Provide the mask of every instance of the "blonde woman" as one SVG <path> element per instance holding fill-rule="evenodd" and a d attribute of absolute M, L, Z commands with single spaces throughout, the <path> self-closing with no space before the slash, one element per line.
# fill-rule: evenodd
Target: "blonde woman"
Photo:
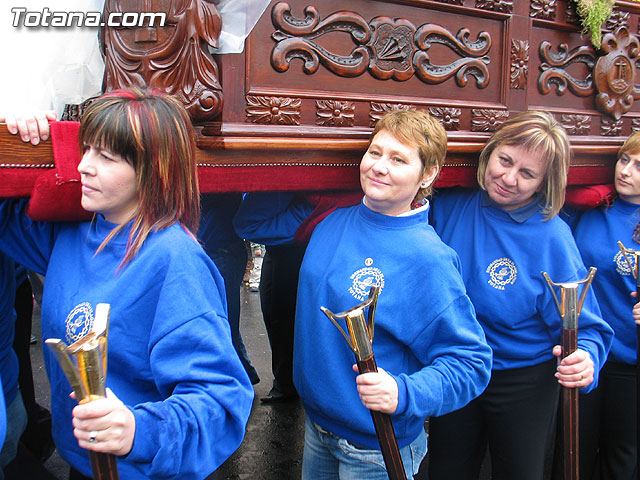
<path fill-rule="evenodd" d="M 580 319 L 578 350 L 557 364 L 556 356 L 561 356 L 561 322 L 554 300 L 540 271 L 546 271 L 555 282 L 565 282 L 584 278 L 586 271 L 569 228 L 557 215 L 563 204 L 570 153 L 568 138 L 563 128 L 548 113 L 529 111 L 512 117 L 494 133 L 480 155 L 477 177 L 481 190 L 454 189 L 436 195 L 431 215 L 432 223 L 444 242 L 451 246 L 460 256 L 464 282 L 493 353 L 492 378 L 485 392 L 460 411 L 431 420 L 430 479 L 476 479 L 488 445 L 491 456 L 492 479 L 542 480 L 545 453 L 553 428 L 560 385 L 590 390 L 596 385 L 598 372 L 605 361 L 613 333 L 602 319 L 593 292 L 589 292 Z"/>

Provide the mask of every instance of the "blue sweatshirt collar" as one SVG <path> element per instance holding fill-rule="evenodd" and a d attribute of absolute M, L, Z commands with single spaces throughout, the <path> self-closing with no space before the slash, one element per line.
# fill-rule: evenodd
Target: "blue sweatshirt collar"
<path fill-rule="evenodd" d="M 484 207 L 492 207 L 501 210 L 513 220 L 518 223 L 524 223 L 540 211 L 545 197 L 540 192 L 536 194 L 534 200 L 522 207 L 512 210 L 506 210 L 501 207 L 492 201 L 486 191 L 482 191 L 481 205 Z"/>

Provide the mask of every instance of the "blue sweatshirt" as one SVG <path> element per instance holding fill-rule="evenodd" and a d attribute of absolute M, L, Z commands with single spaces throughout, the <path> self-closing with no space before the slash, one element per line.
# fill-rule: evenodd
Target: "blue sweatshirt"
<path fill-rule="evenodd" d="M 585 264 L 595 266 L 598 270 L 592 285 L 605 321 L 612 327 L 615 333 L 609 356 L 612 361 L 635 364 L 637 357 L 637 345 L 636 325 L 632 316 L 632 307 L 636 301 L 629 293 L 636 290 L 635 280 L 617 244 L 620 240 L 627 249 L 640 249 L 640 244 L 632 240 L 633 229 L 640 220 L 640 205 L 634 205 L 618 198 L 611 208 L 599 208 L 585 212 L 580 218 L 574 232 L 575 238 Z"/>
<path fill-rule="evenodd" d="M 488 383 L 491 364 L 491 353 L 465 291 L 458 269 L 459 262 L 456 253 L 442 243 L 427 221 L 428 206 L 413 215 L 393 217 L 373 212 L 362 203 L 353 207 L 338 209 L 318 224 L 312 235 L 301 267 L 297 300 L 294 353 L 294 381 L 308 415 L 318 425 L 362 447 L 380 449 L 369 411 L 363 406 L 356 389 L 353 353 L 338 330 L 320 310 L 321 305 L 338 314 L 366 300 L 371 285 L 381 286 L 375 317 L 375 334 L 373 344 L 377 365 L 393 376 L 398 385 L 399 401 L 392 419 L 399 445 L 404 446 L 416 439 L 427 416 L 444 414 L 462 407 L 482 392 Z M 295 224 L 304 220 L 305 205 L 294 204 L 287 208 L 287 194 L 249 195 L 236 216 L 236 226 L 242 236 L 268 243 L 281 242 L 275 232 L 282 227 L 283 238 L 293 238 Z"/>
<path fill-rule="evenodd" d="M 462 264 L 462 274 L 469 295 L 476 309 L 477 317 L 493 350 L 493 369 L 500 370 L 518 368 L 535 365 L 551 359 L 553 346 L 561 343 L 562 322 L 550 289 L 540 271 L 546 271 L 554 283 L 582 280 L 587 273 L 568 225 L 558 218 L 545 221 L 539 206 L 535 203 L 510 212 L 492 204 L 485 191 L 452 189 L 438 194 L 434 201 L 431 217 L 434 227 L 444 241 L 459 253 Z M 612 331 L 602 319 L 593 291 L 589 289 L 579 319 L 578 347 L 589 353 L 594 363 L 594 383 L 582 390 L 589 391 L 597 386 L 598 373 L 606 359 L 612 340 Z"/>
<path fill-rule="evenodd" d="M 115 226 L 98 214 L 93 222 L 75 223 L 55 223 L 33 222 L 24 215 L 25 202 L 2 201 L 0 205 L 0 247 L 26 267 L 46 275 L 42 309 L 42 338 L 59 338 L 69 344 L 90 331 L 96 304 L 104 302 L 111 305 L 108 345 L 107 385 L 134 414 L 136 425 L 133 447 L 128 456 L 117 458 L 122 479 L 202 479 L 216 469 L 241 443 L 252 404 L 253 389 L 233 348 L 227 321 L 222 279 L 214 265 L 192 236 L 178 224 L 150 234 L 136 257 L 117 273 L 127 244 L 128 228 L 111 240 L 104 250 L 96 254 L 97 247 Z M 87 451 L 79 447 L 73 433 L 71 410 L 77 403 L 68 397 L 71 387 L 51 352 L 44 348 L 44 359 L 52 390 L 53 437 L 61 456 L 84 475 L 92 475 Z"/>

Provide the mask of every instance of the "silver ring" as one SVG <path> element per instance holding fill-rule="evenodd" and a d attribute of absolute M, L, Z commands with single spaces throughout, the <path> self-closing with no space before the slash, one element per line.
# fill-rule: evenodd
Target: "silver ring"
<path fill-rule="evenodd" d="M 90 432 L 89 442 L 94 443 L 97 441 L 96 438 L 98 432 L 95 430 Z"/>

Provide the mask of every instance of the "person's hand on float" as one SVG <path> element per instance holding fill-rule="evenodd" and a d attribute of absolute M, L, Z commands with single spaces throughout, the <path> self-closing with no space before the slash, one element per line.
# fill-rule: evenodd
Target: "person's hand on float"
<path fill-rule="evenodd" d="M 29 142 L 36 146 L 42 140 L 47 140 L 50 134 L 49 121 L 56 121 L 56 115 L 53 110 L 49 110 L 27 115 L 19 115 L 17 116 L 12 114 L 0 115 L 0 123 L 6 123 L 8 131 L 13 134 L 19 134 L 21 138 L 24 142 Z"/>

